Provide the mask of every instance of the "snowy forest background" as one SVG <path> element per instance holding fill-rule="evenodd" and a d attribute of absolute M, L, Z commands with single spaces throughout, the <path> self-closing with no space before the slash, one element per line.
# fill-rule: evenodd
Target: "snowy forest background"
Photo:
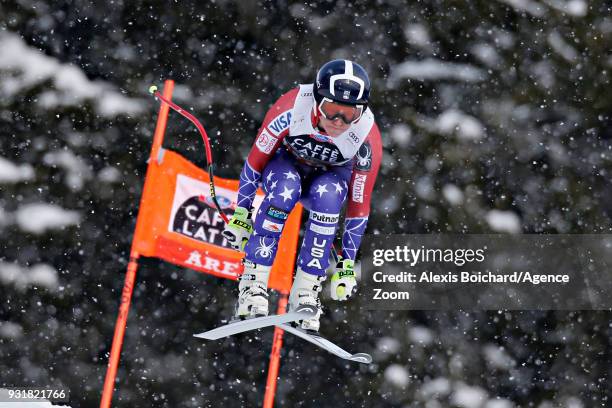
<path fill-rule="evenodd" d="M 295 84 L 311 82 L 317 66 L 332 58 L 352 58 L 366 67 L 373 82 L 372 105 L 384 137 L 384 158 L 369 225 L 369 233 L 610 233 L 612 210 L 612 102 L 610 80 L 612 65 L 612 4 L 608 1 L 564 0 L 434 1 L 329 1 L 308 3 L 280 1 L 72 1 L 1 0 L 0 9 L 0 387 L 61 385 L 71 390 L 73 408 L 98 406 L 158 105 L 145 91 L 168 77 L 176 80 L 175 101 L 192 108 L 211 134 L 219 175 L 236 178 L 268 105 Z M 324 290 L 324 302 L 329 308 L 320 332 L 350 350 L 372 353 L 375 361 L 369 368 L 338 359 L 289 335 L 285 336 L 276 406 L 451 407 L 476 408 L 611 406 L 612 330 L 609 311 L 366 312 L 359 297 L 348 304 L 333 304 Z M 194 339 L 192 334 L 215 326 L 232 311 L 236 284 L 146 259 L 139 270 L 114 400 L 117 407 L 259 406 L 263 397 L 272 330 L 213 343 Z M 203 145 L 192 125 L 172 113 L 166 143 L 202 167 L 204 163 Z"/>

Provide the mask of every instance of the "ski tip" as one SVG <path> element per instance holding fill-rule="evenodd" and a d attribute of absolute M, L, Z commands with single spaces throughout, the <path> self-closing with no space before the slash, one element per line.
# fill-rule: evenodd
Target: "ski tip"
<path fill-rule="evenodd" d="M 366 353 L 355 353 L 349 360 L 365 364 L 370 364 L 372 361 L 372 356 Z"/>
<path fill-rule="evenodd" d="M 155 85 L 151 85 L 148 90 L 149 90 L 149 93 L 154 94 L 155 94 L 155 93 L 158 89 L 159 88 Z"/>

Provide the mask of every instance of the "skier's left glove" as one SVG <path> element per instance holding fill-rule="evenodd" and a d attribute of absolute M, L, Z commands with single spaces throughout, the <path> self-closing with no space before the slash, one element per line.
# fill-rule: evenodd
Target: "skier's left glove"
<path fill-rule="evenodd" d="M 354 268 L 354 261 L 350 259 L 344 259 L 340 258 L 338 263 L 337 263 L 335 271 L 331 279 L 331 296 L 333 300 L 344 301 L 350 297 L 356 289 L 357 282 L 355 277 Z"/>
<path fill-rule="evenodd" d="M 250 219 L 249 210 L 242 207 L 236 207 L 234 214 L 230 219 L 228 224 L 225 225 L 222 235 L 226 238 L 232 248 L 240 251 L 244 251 L 244 248 L 253 230 L 252 222 Z"/>

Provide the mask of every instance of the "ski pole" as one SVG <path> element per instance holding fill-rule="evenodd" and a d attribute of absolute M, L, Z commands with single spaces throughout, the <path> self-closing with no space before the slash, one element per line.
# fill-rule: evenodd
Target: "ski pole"
<path fill-rule="evenodd" d="M 194 116 L 173 102 L 164 97 L 158 90 L 157 86 L 153 85 L 148 89 L 150 93 L 164 102 L 177 112 L 194 124 L 200 133 L 205 144 L 206 158 L 208 166 L 208 170 L 210 181 L 209 183 L 210 187 L 210 194 L 213 201 L 223 220 L 226 224 L 229 223 L 229 219 L 222 210 L 217 200 L 215 191 L 214 180 L 214 165 L 210 143 L 208 136 L 201 122 Z"/>

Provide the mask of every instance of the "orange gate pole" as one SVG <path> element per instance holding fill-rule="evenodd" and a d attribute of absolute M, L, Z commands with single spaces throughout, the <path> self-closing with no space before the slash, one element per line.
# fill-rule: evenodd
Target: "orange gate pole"
<path fill-rule="evenodd" d="M 127 321 L 132 296 L 136 278 L 136 272 L 138 268 L 138 262 L 139 254 L 132 249 L 122 292 L 120 306 L 118 316 L 115 327 L 109 360 L 101 399 L 100 408 L 110 408 L 116 377 Z M 169 106 L 162 102 L 159 113 L 152 146 L 149 164 L 156 163 L 163 142 L 169 111 Z M 171 80 L 166 80 L 164 88 L 164 96 L 170 98 L 173 92 L 174 82 Z"/>
<path fill-rule="evenodd" d="M 120 308 L 116 324 L 107 371 L 105 379 L 100 408 L 108 408 L 110 407 L 119 360 L 125 332 L 131 299 L 135 282 L 137 267 L 138 269 L 138 253 L 131 255 L 128 265 L 124 285 L 122 292 Z"/>
<path fill-rule="evenodd" d="M 282 340 L 284 332 L 281 328 L 275 327 L 271 354 L 270 359 L 266 386 L 264 398 L 263 408 L 273 408 L 277 383 L 280 361 L 280 353 L 282 346 Z M 277 314 L 281 314 L 285 313 L 288 302 L 288 294 L 284 292 L 279 300 Z"/>

